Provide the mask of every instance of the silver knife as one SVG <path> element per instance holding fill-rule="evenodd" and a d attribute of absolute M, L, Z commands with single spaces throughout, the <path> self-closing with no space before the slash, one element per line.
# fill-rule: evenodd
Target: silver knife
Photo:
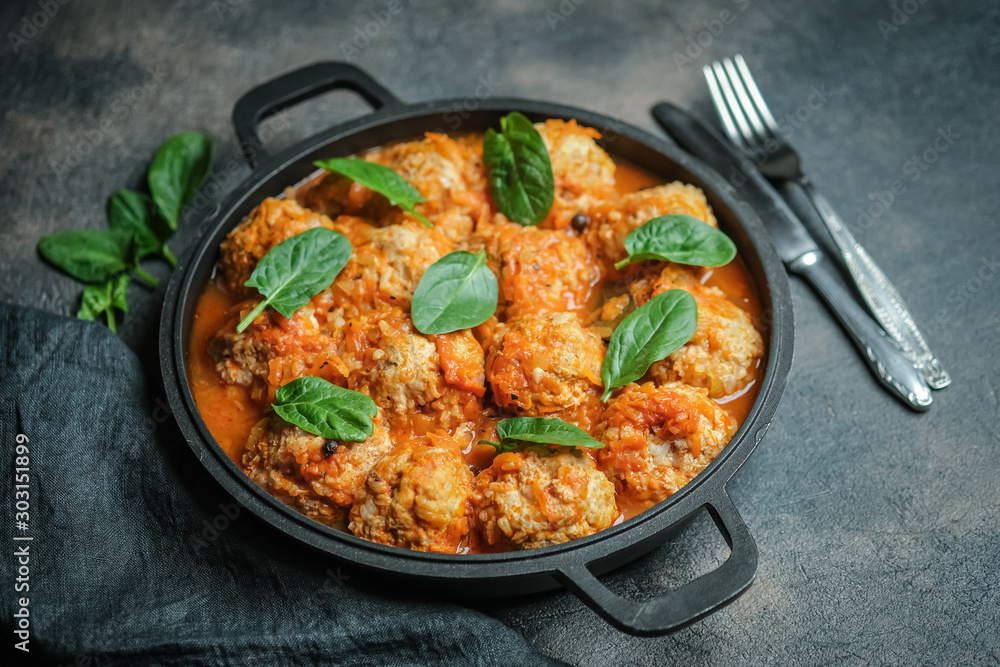
<path fill-rule="evenodd" d="M 769 232 L 776 249 L 790 272 L 803 278 L 812 286 L 841 324 L 877 378 L 898 398 L 915 411 L 926 411 L 932 403 L 931 391 L 922 377 L 894 342 L 858 304 L 835 278 L 835 270 L 795 215 L 766 179 L 755 169 L 741 171 L 740 166 L 745 159 L 713 130 L 685 111 L 669 103 L 660 103 L 652 109 L 653 117 L 681 147 L 721 174 L 729 173 L 734 166 L 748 180 L 736 190 L 759 215 Z"/>

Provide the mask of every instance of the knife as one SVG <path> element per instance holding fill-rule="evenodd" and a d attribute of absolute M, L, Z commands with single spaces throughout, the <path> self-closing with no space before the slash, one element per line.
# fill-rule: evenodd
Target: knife
<path fill-rule="evenodd" d="M 795 214 L 755 167 L 746 169 L 741 168 L 748 160 L 713 130 L 687 112 L 669 103 L 659 103 L 652 109 L 653 117 L 675 142 L 691 154 L 721 174 L 739 174 L 741 182 L 739 186 L 731 184 L 738 193 L 759 215 L 769 232 L 775 247 L 790 273 L 805 279 L 821 298 L 840 323 L 880 382 L 895 396 L 911 409 L 922 411 L 928 410 L 933 400 L 928 385 L 895 343 L 856 302 L 835 277 L 836 268 L 824 255 Z"/>

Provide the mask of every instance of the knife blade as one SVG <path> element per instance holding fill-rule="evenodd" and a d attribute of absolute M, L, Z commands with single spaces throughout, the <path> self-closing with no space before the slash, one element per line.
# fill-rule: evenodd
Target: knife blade
<path fill-rule="evenodd" d="M 789 271 L 808 281 L 839 321 L 879 381 L 895 396 L 911 409 L 922 411 L 929 409 L 932 399 L 929 387 L 895 343 L 857 303 L 835 277 L 836 270 L 786 203 L 746 157 L 709 127 L 683 109 L 666 102 L 655 105 L 652 111 L 654 118 L 675 142 L 698 159 L 728 179 L 735 190 L 759 215 L 770 235 L 776 249 Z"/>

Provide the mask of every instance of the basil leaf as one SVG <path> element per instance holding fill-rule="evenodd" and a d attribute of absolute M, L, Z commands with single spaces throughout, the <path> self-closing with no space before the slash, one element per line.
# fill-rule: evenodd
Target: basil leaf
<path fill-rule="evenodd" d="M 82 282 L 90 284 L 103 283 L 129 267 L 128 257 L 131 239 L 128 234 L 116 231 L 90 229 L 71 231 L 44 237 L 40 240 L 37 247 L 41 255 L 50 263 Z"/>
<path fill-rule="evenodd" d="M 554 201 L 555 183 L 550 160 L 544 141 L 532 124 L 525 116 L 517 112 L 513 112 L 501 118 L 501 134 L 490 128 L 485 134 L 483 144 L 483 159 L 488 172 L 488 181 L 492 197 L 497 208 L 510 220 L 522 225 L 538 225 L 547 215 Z"/>
<path fill-rule="evenodd" d="M 624 242 L 628 257 L 614 265 L 619 269 L 629 264 L 649 259 L 668 261 L 697 266 L 714 267 L 726 265 L 735 258 L 737 251 L 735 244 L 727 235 L 695 217 L 684 215 L 664 215 L 650 220 L 629 233 Z"/>
<path fill-rule="evenodd" d="M 571 447 L 603 448 L 604 444 L 595 439 L 582 429 L 558 418 L 530 417 L 515 417 L 501 420 L 497 425 L 497 434 L 502 439 L 500 443 L 481 439 L 480 443 L 493 445 L 499 453 L 516 450 L 525 444 L 540 444 Z"/>
<path fill-rule="evenodd" d="M 625 318 L 614 331 L 609 341 L 601 372 L 602 380 L 605 390 L 601 400 L 606 401 L 614 388 L 623 386 L 642 377 L 654 362 L 664 359 L 690 340 L 697 328 L 697 305 L 692 295 L 684 290 L 671 289 L 656 296 Z"/>
<path fill-rule="evenodd" d="M 108 326 L 112 332 L 116 332 L 114 309 L 127 313 L 126 291 L 130 280 L 128 274 L 123 273 L 116 279 L 97 285 L 89 285 L 85 287 L 83 292 L 81 306 L 77 314 L 77 319 L 94 320 L 102 313 L 106 315 Z"/>
<path fill-rule="evenodd" d="M 373 417 L 377 414 L 376 404 L 368 395 L 337 386 L 321 378 L 313 377 L 300 377 L 277 389 L 275 402 L 272 407 L 280 417 L 310 433 L 329 439 L 351 442 L 362 442 L 374 433 Z"/>
<path fill-rule="evenodd" d="M 152 198 L 160 215 L 171 230 L 175 230 L 182 206 L 190 202 L 207 179 L 211 171 L 213 159 L 213 144 L 211 138 L 203 134 L 195 132 L 185 132 L 170 138 L 161 146 L 149 168 L 147 178 Z"/>
<path fill-rule="evenodd" d="M 238 324 L 237 331 L 241 332 L 269 305 L 287 318 L 291 318 L 297 309 L 307 304 L 311 298 L 331 285 L 352 255 L 352 246 L 344 235 L 323 227 L 317 227 L 291 237 L 271 248 L 261 259 L 244 285 L 255 288 L 266 298 Z"/>
<path fill-rule="evenodd" d="M 174 268 L 178 261 L 154 230 L 157 213 L 154 208 L 151 198 L 143 193 L 123 189 L 115 191 L 108 199 L 107 210 L 109 228 L 131 234 L 135 237 L 137 259 L 141 259 L 149 255 L 156 254 L 160 255 Z M 172 230 L 166 229 L 167 237 L 172 236 Z"/>
<path fill-rule="evenodd" d="M 496 277 L 486 265 L 487 256 L 484 250 L 477 254 L 462 249 L 447 254 L 432 264 L 423 274 L 412 299 L 411 314 L 415 327 L 423 334 L 443 334 L 476 326 L 488 320 L 496 311 L 498 299 L 498 285 Z"/>
<path fill-rule="evenodd" d="M 123 274 L 111 282 L 110 305 L 124 313 L 128 313 L 128 306 L 126 300 L 126 294 L 130 279 L 129 274 Z"/>
<path fill-rule="evenodd" d="M 427 227 L 432 227 L 432 222 L 415 210 L 414 205 L 425 201 L 424 197 L 408 182 L 393 170 L 380 164 L 357 158 L 337 158 L 314 162 L 317 167 L 346 176 L 355 182 L 386 197 L 392 205 L 396 205 L 414 216 Z"/>
<path fill-rule="evenodd" d="M 496 450 L 494 454 L 500 454 L 515 451 L 521 448 L 526 443 L 515 441 L 510 441 L 505 444 L 505 443 L 498 442 L 485 439 L 478 440 L 477 444 L 483 444 L 492 446 Z"/>

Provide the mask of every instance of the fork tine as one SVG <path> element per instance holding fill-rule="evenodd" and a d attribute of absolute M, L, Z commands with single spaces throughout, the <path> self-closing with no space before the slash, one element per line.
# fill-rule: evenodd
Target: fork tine
<path fill-rule="evenodd" d="M 758 88 L 742 55 L 736 54 L 734 58 L 736 66 L 740 73 L 747 90 L 765 123 L 772 133 L 777 133 L 778 129 L 777 125 Z"/>
<path fill-rule="evenodd" d="M 741 144 L 742 140 L 730 114 L 727 109 L 725 100 L 716 80 L 715 76 L 710 66 L 706 65 L 703 68 L 703 74 L 707 82 L 714 105 L 730 141 L 738 145 Z"/>
<path fill-rule="evenodd" d="M 739 100 L 743 111 L 757 135 L 763 140 L 768 139 L 770 135 L 759 117 L 749 96 L 744 88 L 740 75 L 737 71 L 731 59 L 727 57 L 722 61 L 729 76 L 730 82 Z"/>
<path fill-rule="evenodd" d="M 755 143 L 755 138 L 741 110 L 737 99 L 722 65 L 718 60 L 713 63 L 713 70 L 718 80 L 721 87 L 731 114 L 735 120 L 743 139 L 741 143 L 750 144 Z"/>

